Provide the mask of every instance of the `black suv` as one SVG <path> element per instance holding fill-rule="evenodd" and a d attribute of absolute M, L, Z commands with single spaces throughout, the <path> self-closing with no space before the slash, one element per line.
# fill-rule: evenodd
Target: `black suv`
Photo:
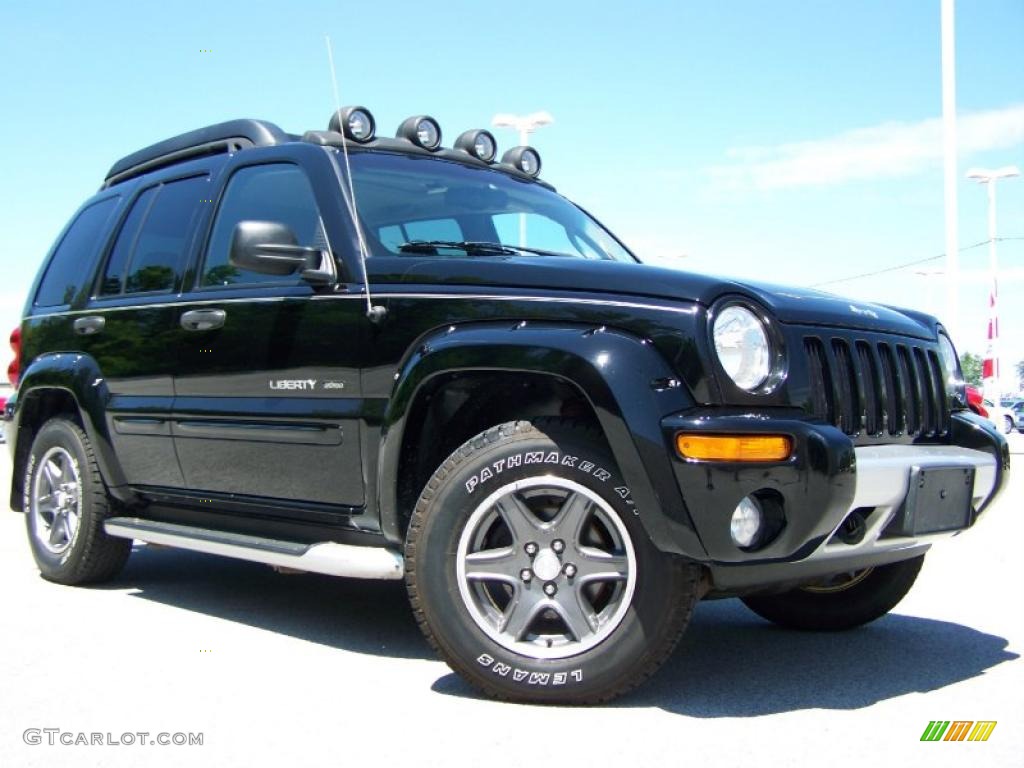
<path fill-rule="evenodd" d="M 646 266 L 595 219 L 537 178 L 540 156 L 519 146 L 495 161 L 496 141 L 486 130 L 468 131 L 446 150 L 436 121 L 422 115 L 403 122 L 396 138 L 377 138 L 369 111 L 352 107 L 335 113 L 328 130 L 291 135 L 268 122 L 238 119 L 168 139 L 115 162 L 100 190 L 73 216 L 40 270 L 15 338 L 17 390 L 4 410 L 13 463 L 11 506 L 25 513 L 29 542 L 43 577 L 67 585 L 115 577 L 137 540 L 240 558 L 281 568 L 360 578 L 405 579 L 416 617 L 430 641 L 453 668 L 489 695 L 512 700 L 594 702 L 610 699 L 645 680 L 669 656 L 700 598 L 739 596 L 755 613 L 787 627 L 835 631 L 864 624 L 890 611 L 909 590 L 932 543 L 972 526 L 999 491 L 1010 462 L 1006 443 L 989 422 L 968 412 L 956 352 L 936 318 L 802 289 L 780 288 Z"/>

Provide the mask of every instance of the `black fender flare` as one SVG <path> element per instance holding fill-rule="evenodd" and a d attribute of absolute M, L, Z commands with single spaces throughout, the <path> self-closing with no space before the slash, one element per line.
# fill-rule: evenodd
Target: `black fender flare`
<path fill-rule="evenodd" d="M 661 427 L 661 417 L 694 406 L 691 396 L 650 342 L 621 330 L 595 326 L 535 323 L 482 322 L 448 327 L 423 336 L 404 357 L 396 373 L 393 391 L 382 423 L 377 493 L 382 532 L 391 543 L 401 544 L 401 524 L 397 502 L 399 463 L 407 415 L 426 385 L 436 376 L 460 371 L 525 372 L 556 376 L 575 386 L 593 407 L 628 489 L 634 509 L 654 544 L 664 551 L 678 553 L 698 560 L 707 559 L 674 477 L 669 452 Z"/>
<path fill-rule="evenodd" d="M 96 360 L 90 356 L 79 353 L 59 352 L 41 355 L 33 360 L 20 376 L 13 418 L 17 443 L 15 447 L 16 456 L 30 447 L 22 443 L 23 435 L 27 435 L 27 428 L 22 426 L 22 418 L 35 400 L 47 392 L 57 390 L 67 393 L 75 404 L 81 424 L 93 446 L 98 465 L 112 495 L 123 501 L 131 501 L 119 488 L 126 485 L 124 474 L 113 450 L 105 415 L 110 393 Z M 16 493 L 12 484 L 12 503 Z"/>

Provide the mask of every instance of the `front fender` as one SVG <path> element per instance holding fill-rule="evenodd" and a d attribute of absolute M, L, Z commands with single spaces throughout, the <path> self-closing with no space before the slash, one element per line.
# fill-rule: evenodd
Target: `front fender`
<path fill-rule="evenodd" d="M 656 547 L 702 560 L 706 557 L 674 478 L 669 453 L 660 428 L 661 417 L 694 405 L 692 398 L 651 343 L 628 333 L 603 327 L 520 323 L 513 326 L 508 323 L 482 323 L 450 327 L 423 337 L 402 361 L 383 422 L 378 493 L 382 529 L 387 537 L 398 544 L 401 537 L 397 494 L 399 462 L 407 415 L 423 388 L 436 376 L 458 371 L 527 372 L 559 377 L 577 388 L 593 407 L 622 475 L 630 488 L 635 511 Z"/>

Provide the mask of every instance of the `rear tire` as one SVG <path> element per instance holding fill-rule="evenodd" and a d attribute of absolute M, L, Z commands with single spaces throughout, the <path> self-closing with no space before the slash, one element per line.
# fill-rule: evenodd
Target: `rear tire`
<path fill-rule="evenodd" d="M 660 552 L 648 539 L 599 431 L 564 420 L 544 419 L 532 424 L 521 420 L 494 427 L 469 440 L 439 467 L 420 496 L 406 536 L 406 581 L 415 616 L 426 637 L 455 671 L 489 697 L 522 702 L 589 704 L 607 701 L 639 685 L 663 664 L 687 626 L 699 593 L 700 567 Z"/>
<path fill-rule="evenodd" d="M 107 536 L 102 524 L 110 514 L 112 504 L 101 476 L 90 441 L 78 425 L 66 419 L 54 418 L 44 424 L 34 439 L 26 465 L 24 484 L 24 507 L 27 532 L 32 553 L 43 578 L 71 586 L 110 580 L 120 572 L 131 551 L 131 540 Z"/>
<path fill-rule="evenodd" d="M 1013 431 L 1014 427 L 1013 421 L 1011 417 L 1008 415 L 1004 417 L 1004 434 L 1009 434 Z"/>
<path fill-rule="evenodd" d="M 912 559 L 867 569 L 778 594 L 752 595 L 741 598 L 747 606 L 761 617 L 787 628 L 816 631 L 841 631 L 864 625 L 881 617 L 893 609 L 911 589 L 924 562 L 924 555 Z"/>

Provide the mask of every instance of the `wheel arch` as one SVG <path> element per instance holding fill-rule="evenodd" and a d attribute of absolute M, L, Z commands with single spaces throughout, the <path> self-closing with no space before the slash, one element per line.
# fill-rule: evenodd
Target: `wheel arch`
<path fill-rule="evenodd" d="M 400 487 L 409 467 L 402 463 L 410 441 L 421 437 L 415 415 L 450 380 L 462 377 L 522 378 L 576 394 L 586 406 L 585 413 L 556 414 L 595 419 L 632 493 L 638 515 L 658 548 L 700 559 L 704 554 L 672 473 L 669 455 L 659 426 L 662 416 L 692 406 L 692 398 L 651 343 L 622 330 L 583 325 L 504 322 L 452 326 L 426 335 L 413 346 L 400 364 L 383 422 L 378 458 L 377 495 L 382 531 L 392 543 L 401 543 L 408 514 L 408 494 Z M 518 417 L 505 401 L 495 400 L 504 405 L 488 426 Z M 421 486 L 411 499 L 414 505 Z"/>
<path fill-rule="evenodd" d="M 123 473 L 112 449 L 105 417 L 109 390 L 96 362 L 92 357 L 76 353 L 54 353 L 37 357 L 24 372 L 19 382 L 13 417 L 15 428 L 10 504 L 14 510 L 23 511 L 23 479 L 24 469 L 35 435 L 48 420 L 64 414 L 82 428 L 93 445 L 98 465 L 112 495 L 123 501 L 129 500 L 116 487 L 125 485 Z"/>

